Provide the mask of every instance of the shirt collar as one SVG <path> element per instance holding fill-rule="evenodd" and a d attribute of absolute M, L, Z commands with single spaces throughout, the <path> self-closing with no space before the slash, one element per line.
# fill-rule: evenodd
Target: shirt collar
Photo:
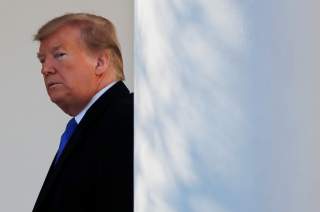
<path fill-rule="evenodd" d="M 89 102 L 85 107 L 79 114 L 74 117 L 78 125 L 87 111 L 97 99 L 101 96 L 110 88 L 118 81 L 115 81 L 109 84 L 105 87 L 99 91 L 93 96 Z"/>

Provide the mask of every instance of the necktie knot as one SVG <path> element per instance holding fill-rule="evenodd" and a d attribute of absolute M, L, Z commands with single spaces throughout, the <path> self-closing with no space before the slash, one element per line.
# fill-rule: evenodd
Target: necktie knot
<path fill-rule="evenodd" d="M 57 154 L 55 163 L 56 162 L 59 160 L 59 159 L 68 141 L 72 135 L 77 126 L 77 123 L 73 117 L 67 124 L 66 128 L 64 132 L 61 137 L 60 142 L 59 148 Z"/>

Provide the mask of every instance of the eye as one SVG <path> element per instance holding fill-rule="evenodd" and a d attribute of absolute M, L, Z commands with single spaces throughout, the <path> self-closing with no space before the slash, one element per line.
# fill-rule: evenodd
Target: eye
<path fill-rule="evenodd" d="M 39 53 L 38 52 L 37 57 L 38 59 L 41 64 L 43 64 L 45 61 L 45 56 Z"/>
<path fill-rule="evenodd" d="M 45 59 L 43 58 L 39 58 L 39 61 L 42 65 L 45 61 Z"/>
<path fill-rule="evenodd" d="M 67 54 L 63 52 L 56 52 L 58 53 L 54 53 L 54 58 L 59 59 L 61 59 Z"/>

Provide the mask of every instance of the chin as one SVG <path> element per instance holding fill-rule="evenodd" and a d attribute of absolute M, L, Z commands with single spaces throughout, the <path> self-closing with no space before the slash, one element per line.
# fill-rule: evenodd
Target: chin
<path fill-rule="evenodd" d="M 74 114 L 71 112 L 70 111 L 70 104 L 69 104 L 67 100 L 66 102 L 66 98 L 50 97 L 51 101 L 56 104 L 59 108 L 67 114 L 71 116 Z"/>
<path fill-rule="evenodd" d="M 66 92 L 63 90 L 52 89 L 48 89 L 47 91 L 48 95 L 49 96 L 51 101 L 55 103 L 59 102 L 63 102 L 63 101 L 67 100 L 67 96 L 68 96 Z"/>
<path fill-rule="evenodd" d="M 66 95 L 62 95 L 60 92 L 60 94 L 58 93 L 51 93 L 50 95 L 49 93 L 50 100 L 61 108 L 61 106 L 66 105 L 67 105 L 67 101 L 68 97 L 67 99 Z"/>
<path fill-rule="evenodd" d="M 75 107 L 73 102 L 71 101 L 72 97 L 73 96 L 63 95 L 50 95 L 50 97 L 51 101 L 57 105 L 63 112 L 71 116 L 75 116 L 77 113 L 78 112 Z"/>
<path fill-rule="evenodd" d="M 62 101 L 63 101 L 64 98 L 60 95 L 49 93 L 50 100 L 55 103 Z"/>

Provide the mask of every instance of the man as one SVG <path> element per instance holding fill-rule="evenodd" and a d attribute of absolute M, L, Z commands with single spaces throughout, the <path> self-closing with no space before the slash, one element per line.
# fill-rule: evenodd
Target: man
<path fill-rule="evenodd" d="M 116 212 L 133 212 L 133 97 L 122 81 L 124 79 L 122 57 L 113 24 L 105 18 L 91 14 L 77 13 L 64 15 L 50 21 L 40 28 L 34 39 L 40 42 L 38 57 L 42 65 L 41 72 L 43 76 L 47 92 L 52 102 L 58 105 L 64 112 L 73 117 L 69 122 L 64 133 L 61 137 L 60 146 L 53 161 L 32 212 L 93 212 L 97 211 Z"/>

